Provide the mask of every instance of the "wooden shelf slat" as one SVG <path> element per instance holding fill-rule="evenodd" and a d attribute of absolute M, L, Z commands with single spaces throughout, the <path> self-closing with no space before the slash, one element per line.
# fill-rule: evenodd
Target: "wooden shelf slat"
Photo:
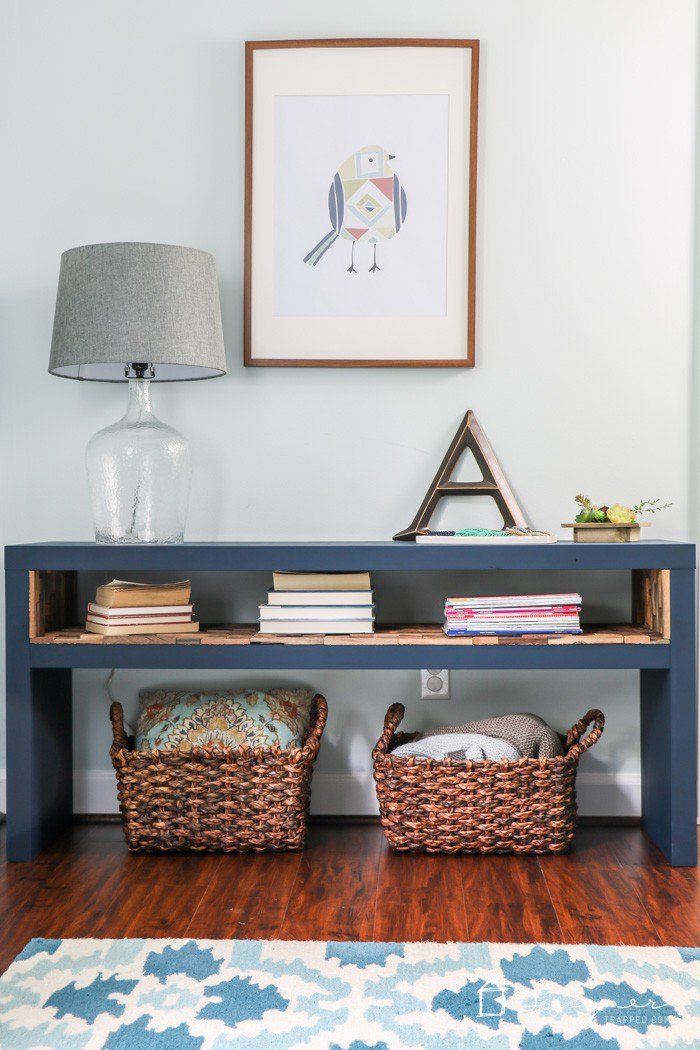
<path fill-rule="evenodd" d="M 106 637 L 89 633 L 80 627 L 53 631 L 31 639 L 33 645 L 191 645 L 229 646 L 234 645 L 307 645 L 343 646 L 350 645 L 367 646 L 400 645 L 497 646 L 623 644 L 668 644 L 668 638 L 647 628 L 627 624 L 617 625 L 587 626 L 581 635 L 545 635 L 462 637 L 447 637 L 439 624 L 413 624 L 394 626 L 378 626 L 373 635 L 260 635 L 257 624 L 204 625 L 199 634 L 134 635 L 130 636 Z"/>

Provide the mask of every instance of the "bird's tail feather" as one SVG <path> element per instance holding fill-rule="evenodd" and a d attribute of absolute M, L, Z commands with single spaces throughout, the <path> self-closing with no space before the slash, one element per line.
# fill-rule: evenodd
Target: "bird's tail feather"
<path fill-rule="evenodd" d="M 304 258 L 304 262 L 314 267 L 323 255 L 338 237 L 338 232 L 332 229 Z"/>

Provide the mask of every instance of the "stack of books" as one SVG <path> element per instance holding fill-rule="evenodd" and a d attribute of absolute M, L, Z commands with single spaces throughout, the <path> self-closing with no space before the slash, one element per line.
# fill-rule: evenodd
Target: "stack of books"
<path fill-rule="evenodd" d="M 448 598 L 445 603 L 445 633 L 450 636 L 553 634 L 581 633 L 580 621 L 581 595 L 574 593 L 564 594 L 518 595 L 479 597 Z"/>
<path fill-rule="evenodd" d="M 88 603 L 86 630 L 91 633 L 107 636 L 146 634 L 177 634 L 198 632 L 199 624 L 194 619 L 193 606 L 190 602 L 191 592 L 190 581 L 161 584 L 147 584 L 113 580 L 108 584 L 98 587 L 94 602 Z"/>
<path fill-rule="evenodd" d="M 285 635 L 326 634 L 368 634 L 374 631 L 373 594 L 368 573 L 306 573 L 274 572 L 273 577 L 273 590 L 268 592 L 268 603 L 260 607 L 260 633 Z"/>

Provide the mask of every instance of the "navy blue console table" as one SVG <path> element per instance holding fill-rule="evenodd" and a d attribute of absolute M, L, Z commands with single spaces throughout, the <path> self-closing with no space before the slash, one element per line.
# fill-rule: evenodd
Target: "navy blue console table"
<path fill-rule="evenodd" d="M 161 547 L 57 543 L 8 546 L 5 551 L 6 582 L 8 859 L 29 860 L 72 819 L 72 770 L 71 677 L 73 668 L 127 668 L 414 669 L 435 665 L 455 669 L 637 669 L 640 673 L 642 788 L 643 822 L 648 833 L 673 865 L 696 864 L 697 754 L 695 547 L 689 543 L 649 542 L 626 544 L 459 545 L 437 546 L 395 542 L 343 543 L 198 543 Z M 77 575 L 94 570 L 119 576 L 138 571 L 169 572 L 179 576 L 199 571 L 235 572 L 256 570 L 478 571 L 629 570 L 635 595 L 635 624 L 627 628 L 596 628 L 571 644 L 465 644 L 461 638 L 435 649 L 426 635 L 390 630 L 381 644 L 335 640 L 335 644 L 252 644 L 241 627 L 236 644 L 225 644 L 225 635 L 210 634 L 207 638 L 152 639 L 150 644 L 84 638 L 75 628 L 84 613 L 75 604 Z"/>

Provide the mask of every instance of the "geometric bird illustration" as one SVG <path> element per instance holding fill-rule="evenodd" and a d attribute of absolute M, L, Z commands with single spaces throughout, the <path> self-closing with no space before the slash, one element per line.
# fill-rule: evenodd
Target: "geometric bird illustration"
<path fill-rule="evenodd" d="M 347 272 L 356 273 L 354 265 L 354 247 L 359 240 L 373 245 L 373 263 L 368 272 L 375 272 L 380 269 L 376 260 L 377 241 L 392 239 L 401 229 L 407 213 L 407 200 L 405 191 L 389 163 L 395 157 L 379 146 L 367 146 L 358 150 L 341 164 L 332 181 L 328 198 L 328 209 L 332 228 L 304 258 L 304 262 L 314 267 L 339 236 L 351 241 L 351 260 Z"/>

